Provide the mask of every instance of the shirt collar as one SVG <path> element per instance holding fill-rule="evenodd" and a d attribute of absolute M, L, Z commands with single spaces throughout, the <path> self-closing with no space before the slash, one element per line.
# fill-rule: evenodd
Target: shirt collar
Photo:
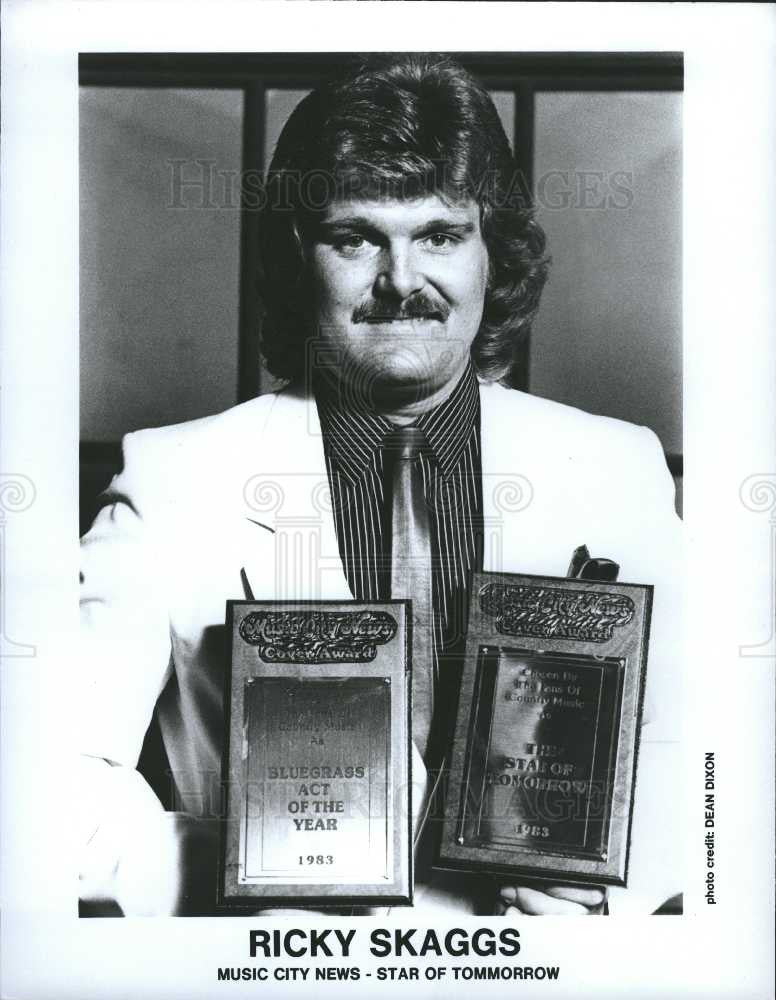
<path fill-rule="evenodd" d="M 376 455 L 386 435 L 396 428 L 386 418 L 370 411 L 355 401 L 351 402 L 336 395 L 316 390 L 316 400 L 324 439 L 336 462 L 354 479 L 360 478 L 367 466 L 374 465 Z M 431 450 L 445 479 L 453 472 L 475 427 L 479 414 L 479 388 L 473 368 L 471 362 L 450 395 L 439 405 L 419 417 L 415 425 L 424 432 Z"/>
<path fill-rule="evenodd" d="M 471 362 L 449 397 L 435 408 L 421 415 L 416 424 L 423 431 L 438 462 L 443 475 L 446 479 L 455 469 L 479 418 L 479 387 Z"/>

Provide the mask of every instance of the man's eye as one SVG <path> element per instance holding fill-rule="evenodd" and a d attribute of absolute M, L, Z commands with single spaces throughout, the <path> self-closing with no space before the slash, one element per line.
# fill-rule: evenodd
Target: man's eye
<path fill-rule="evenodd" d="M 335 241 L 334 245 L 337 250 L 343 252 L 350 252 L 357 251 L 366 246 L 367 242 L 364 236 L 356 233 L 341 237 Z"/>
<path fill-rule="evenodd" d="M 425 242 L 434 249 L 446 249 L 458 242 L 457 238 L 449 233 L 440 232 L 438 233 L 433 233 L 426 237 Z"/>

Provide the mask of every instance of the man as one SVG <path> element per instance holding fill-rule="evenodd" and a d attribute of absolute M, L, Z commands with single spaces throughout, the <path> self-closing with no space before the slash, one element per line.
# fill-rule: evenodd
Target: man
<path fill-rule="evenodd" d="M 562 575 L 579 544 L 620 562 L 624 579 L 656 584 L 649 699 L 662 708 L 671 685 L 671 617 L 677 542 L 672 486 L 657 439 L 648 430 L 587 414 L 502 387 L 529 326 L 547 273 L 543 235 L 522 200 L 507 140 L 488 94 L 456 64 L 436 57 L 381 58 L 301 101 L 283 131 L 269 172 L 262 225 L 263 293 L 268 313 L 263 348 L 272 372 L 289 380 L 288 389 L 193 423 L 130 435 L 124 440 L 124 465 L 84 543 L 83 581 L 86 636 L 82 740 L 85 772 L 83 896 L 116 899 L 125 913 L 197 911 L 209 906 L 196 892 L 210 886 L 220 778 L 224 604 L 230 598 L 389 599 L 403 594 L 391 519 L 395 441 L 413 440 L 413 490 L 422 481 L 429 564 L 429 640 L 433 667 L 428 710 L 413 718 L 416 763 L 434 768 L 447 742 L 456 700 L 471 573 L 475 569 Z M 425 874 L 419 879 L 418 906 L 464 912 L 597 913 L 600 892 L 561 886 L 539 888 Z M 166 815 L 134 769 L 154 709 L 165 741 L 181 811 Z M 637 815 L 633 867 L 658 904 L 677 888 L 646 863 L 660 850 L 654 831 L 640 835 Z M 644 743 L 643 815 L 653 779 L 665 807 L 664 774 Z"/>

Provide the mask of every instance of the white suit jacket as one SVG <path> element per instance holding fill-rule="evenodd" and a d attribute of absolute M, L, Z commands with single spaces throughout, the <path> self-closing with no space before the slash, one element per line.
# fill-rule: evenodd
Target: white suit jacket
<path fill-rule="evenodd" d="M 243 570 L 256 599 L 350 599 L 341 564 L 330 502 L 320 426 L 314 400 L 291 388 L 248 402 L 213 417 L 128 435 L 123 441 L 124 469 L 109 486 L 108 499 L 83 541 L 82 585 L 84 621 L 81 744 L 83 753 L 134 767 L 157 699 L 159 718 L 181 806 L 195 815 L 217 815 L 223 724 L 224 619 L 226 599 L 244 599 Z M 637 899 L 642 878 L 657 903 L 680 888 L 666 858 L 677 836 L 665 818 L 672 808 L 668 788 L 676 744 L 680 670 L 678 628 L 680 544 L 673 485 L 655 434 L 645 428 L 597 416 L 500 386 L 481 384 L 482 477 L 485 524 L 484 569 L 564 576 L 573 550 L 585 543 L 593 556 L 617 560 L 622 581 L 655 585 L 647 699 L 655 719 L 643 731 L 632 852 L 630 898 Z"/>

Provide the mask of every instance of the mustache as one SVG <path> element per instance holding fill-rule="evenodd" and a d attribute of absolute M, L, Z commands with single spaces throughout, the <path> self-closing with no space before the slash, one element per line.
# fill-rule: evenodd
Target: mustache
<path fill-rule="evenodd" d="M 353 310 L 352 319 L 353 324 L 360 323 L 398 321 L 416 319 L 433 319 L 443 322 L 449 317 L 450 309 L 447 303 L 434 301 L 424 293 L 418 293 L 403 301 L 394 303 L 374 301 L 374 300 L 360 304 Z"/>

